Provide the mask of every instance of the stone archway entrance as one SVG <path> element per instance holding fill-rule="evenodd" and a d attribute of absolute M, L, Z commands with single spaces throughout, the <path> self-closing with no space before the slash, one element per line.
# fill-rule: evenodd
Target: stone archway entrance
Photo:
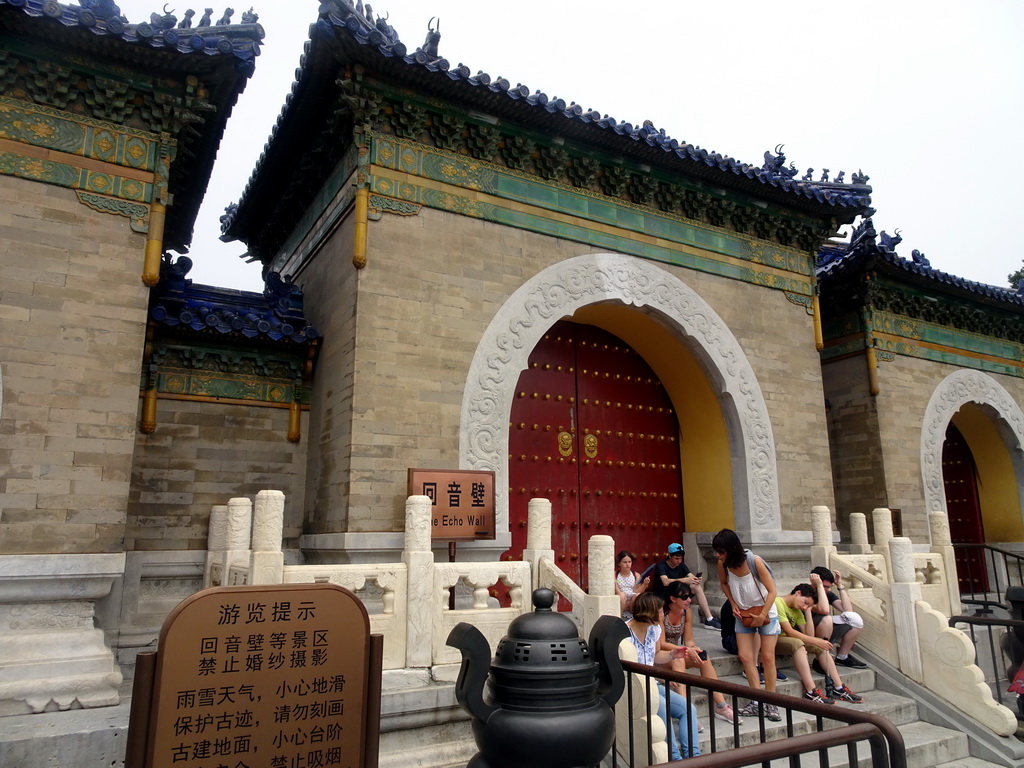
<path fill-rule="evenodd" d="M 926 512 L 940 510 L 952 514 L 947 493 L 943 469 L 943 446 L 950 426 L 955 424 L 973 457 L 978 475 L 980 514 L 987 542 L 1017 541 L 1024 526 L 1022 520 L 1024 477 L 1024 414 L 1011 396 L 992 376 L 973 370 L 958 370 L 946 377 L 935 389 L 926 408 L 921 437 L 921 462 Z"/>
<path fill-rule="evenodd" d="M 781 523 L 774 439 L 765 401 L 751 367 L 734 335 L 713 309 L 690 287 L 662 268 L 641 259 L 613 254 L 598 254 L 569 259 L 540 272 L 515 291 L 496 314 L 483 335 L 469 371 L 463 397 L 460 436 L 460 464 L 467 469 L 493 469 L 496 473 L 497 530 L 508 532 L 508 428 L 519 375 L 527 366 L 530 354 L 550 326 L 560 318 L 571 316 L 582 308 L 603 303 L 617 303 L 649 315 L 670 332 L 677 343 L 692 350 L 716 389 L 728 429 L 732 459 L 733 525 L 740 530 L 779 532 Z M 506 532 L 494 545 L 507 550 L 510 538 Z"/>

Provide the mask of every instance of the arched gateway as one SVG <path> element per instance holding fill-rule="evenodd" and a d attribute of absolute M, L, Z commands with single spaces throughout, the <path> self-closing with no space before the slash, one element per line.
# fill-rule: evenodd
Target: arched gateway
<path fill-rule="evenodd" d="M 520 374 L 527 366 L 531 352 L 554 322 L 591 305 L 616 302 L 651 316 L 697 357 L 713 384 L 724 414 L 732 462 L 733 518 L 737 529 L 768 532 L 781 529 L 781 522 L 774 440 L 765 402 L 752 369 L 735 337 L 714 310 L 691 288 L 671 274 L 649 261 L 615 254 L 596 254 L 572 258 L 541 271 L 512 294 L 488 325 L 473 358 L 463 395 L 460 438 L 460 464 L 468 469 L 491 469 L 496 472 L 497 546 L 508 546 L 508 424 Z"/>
<path fill-rule="evenodd" d="M 950 533 L 954 543 L 1000 543 L 1019 539 L 1024 496 L 1024 415 L 1014 399 L 994 377 L 979 371 L 961 369 L 947 376 L 935 389 L 926 408 L 921 435 L 921 466 L 926 511 L 944 510 L 949 517 Z M 977 550 L 959 550 L 957 560 L 961 590 L 969 593 L 986 589 L 983 554 Z"/>

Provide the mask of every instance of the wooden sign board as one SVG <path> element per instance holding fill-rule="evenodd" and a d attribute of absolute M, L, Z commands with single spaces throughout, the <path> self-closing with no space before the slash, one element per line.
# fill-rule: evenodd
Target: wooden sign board
<path fill-rule="evenodd" d="M 420 469 L 409 468 L 408 495 L 427 495 L 432 501 L 432 539 L 448 541 L 491 540 L 495 539 L 494 489 L 495 473 L 491 471 Z"/>
<path fill-rule="evenodd" d="M 151 706 L 146 718 L 145 768 L 365 768 L 376 765 L 377 743 L 367 744 L 379 733 L 380 658 L 374 663 L 366 608 L 351 591 L 329 584 L 218 587 L 204 590 L 182 602 L 163 624 L 152 683 Z M 138 739 L 135 700 L 128 742 Z"/>

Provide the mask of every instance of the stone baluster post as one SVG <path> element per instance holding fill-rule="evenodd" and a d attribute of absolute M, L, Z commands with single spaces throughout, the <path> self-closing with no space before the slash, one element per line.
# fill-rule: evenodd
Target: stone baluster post
<path fill-rule="evenodd" d="M 276 490 L 264 490 L 257 493 L 255 502 L 252 535 L 252 557 L 250 579 L 250 584 L 282 584 L 284 561 L 282 547 L 285 494 Z"/>
<path fill-rule="evenodd" d="M 867 554 L 871 552 L 868 536 L 866 515 L 862 513 L 851 513 L 849 516 L 849 522 L 851 535 L 850 550 L 850 554 Z"/>
<path fill-rule="evenodd" d="M 553 563 L 555 556 L 551 542 L 551 502 L 543 498 L 530 499 L 528 506 L 528 520 L 527 545 L 523 552 L 523 560 L 531 565 L 531 591 L 540 587 L 539 561 L 543 558 L 547 558 Z M 532 602 L 529 596 L 524 596 L 524 603 L 529 606 Z"/>
<path fill-rule="evenodd" d="M 875 508 L 872 512 L 872 517 L 874 536 L 874 543 L 873 552 L 882 555 L 886 564 L 887 580 L 892 584 L 894 579 L 890 554 L 889 542 L 893 537 L 893 530 L 891 512 L 888 508 Z"/>
<path fill-rule="evenodd" d="M 404 562 L 407 569 L 406 643 L 406 667 L 430 667 L 433 662 L 433 612 L 439 612 L 448 606 L 439 605 L 434 588 L 434 558 L 431 546 L 431 500 L 428 496 L 415 495 L 407 498 L 406 507 Z"/>
<path fill-rule="evenodd" d="M 251 538 L 252 504 L 251 500 L 245 497 L 231 498 L 227 506 L 227 540 L 223 563 L 223 571 L 222 584 L 227 585 L 233 584 L 230 570 L 232 566 L 238 566 L 248 570 L 250 564 L 251 550 Z"/>
<path fill-rule="evenodd" d="M 222 571 L 224 560 L 224 552 L 227 546 L 227 521 L 228 509 L 226 505 L 216 505 L 211 508 L 209 521 L 206 563 L 204 571 L 204 588 L 222 585 L 224 577 Z"/>
<path fill-rule="evenodd" d="M 593 535 L 588 542 L 588 593 L 586 599 L 581 636 L 586 638 L 599 617 L 604 615 L 619 616 L 619 597 L 615 594 L 614 581 L 614 551 L 615 543 L 612 537 L 605 535 Z"/>
<path fill-rule="evenodd" d="M 916 581 L 911 540 L 906 537 L 893 537 L 888 541 L 889 559 L 892 570 L 890 576 L 891 603 L 889 607 L 888 616 L 895 630 L 900 670 L 919 683 L 923 682 L 923 668 L 921 658 L 921 647 L 916 614 L 916 603 L 922 600 L 922 585 Z"/>
<path fill-rule="evenodd" d="M 952 546 L 948 515 L 945 511 L 937 510 L 929 513 L 929 523 L 931 539 L 931 550 L 939 555 L 942 561 L 943 573 L 942 577 L 949 600 L 949 616 L 962 613 L 963 609 L 961 601 L 954 550 Z"/>
<path fill-rule="evenodd" d="M 823 566 L 832 570 L 831 555 L 837 551 L 833 543 L 833 529 L 830 509 L 826 506 L 812 506 L 811 513 L 812 545 L 810 551 L 810 567 Z"/>

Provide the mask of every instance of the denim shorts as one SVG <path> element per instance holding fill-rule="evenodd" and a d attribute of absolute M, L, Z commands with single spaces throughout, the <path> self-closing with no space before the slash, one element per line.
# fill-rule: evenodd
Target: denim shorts
<path fill-rule="evenodd" d="M 780 623 L 777 616 L 771 618 L 767 624 L 757 628 L 747 627 L 743 625 L 740 621 L 737 621 L 735 626 L 736 634 L 758 634 L 766 636 L 779 635 L 781 631 Z"/>

